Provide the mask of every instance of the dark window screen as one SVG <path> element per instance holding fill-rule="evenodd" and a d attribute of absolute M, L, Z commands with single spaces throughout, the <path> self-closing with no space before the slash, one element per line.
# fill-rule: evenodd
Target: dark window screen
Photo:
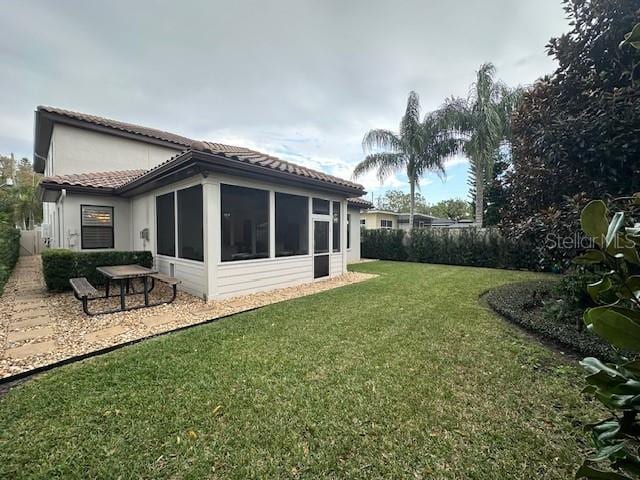
<path fill-rule="evenodd" d="M 313 201 L 313 205 L 312 209 L 314 214 L 318 214 L 329 215 L 330 213 L 330 202 L 327 200 L 320 199 L 314 198 Z"/>
<path fill-rule="evenodd" d="M 222 261 L 234 261 L 269 257 L 269 193 L 263 190 L 229 185 L 221 185 L 221 218 L 222 251 L 221 255 Z"/>
<path fill-rule="evenodd" d="M 177 192 L 178 208 L 178 235 L 179 257 L 199 261 L 203 261 L 203 204 L 202 185 L 197 185 Z"/>
<path fill-rule="evenodd" d="M 308 198 L 306 197 L 281 193 L 275 193 L 275 211 L 276 257 L 286 256 L 303 255 L 308 254 L 309 232 Z"/>
<path fill-rule="evenodd" d="M 332 243 L 333 252 L 340 252 L 341 248 L 341 228 L 340 230 L 341 222 L 340 223 L 341 215 L 341 204 L 338 202 L 333 202 L 333 224 Z"/>
<path fill-rule="evenodd" d="M 175 197 L 173 192 L 156 197 L 156 215 L 157 223 L 156 227 L 157 231 L 157 253 L 161 255 L 171 256 L 175 256 Z"/>

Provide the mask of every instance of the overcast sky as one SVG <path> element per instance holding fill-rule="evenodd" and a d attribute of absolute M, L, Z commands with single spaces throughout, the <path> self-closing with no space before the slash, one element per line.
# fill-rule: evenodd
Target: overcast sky
<path fill-rule="evenodd" d="M 496 65 L 499 77 L 511 85 L 529 84 L 556 67 L 544 50 L 549 39 L 569 29 L 559 0 L 422 0 L 400 1 L 303 0 L 213 1 L 62 1 L 2 0 L 0 56 L 0 152 L 32 157 L 33 109 L 41 103 L 154 127 L 196 138 L 247 146 L 348 179 L 355 164 L 362 159 L 361 138 L 369 128 L 397 129 L 410 89 L 419 92 L 424 112 L 436 108 L 447 95 L 465 96 L 480 63 L 490 61 Z M 431 174 L 424 179 L 422 189 L 429 202 L 467 195 L 467 165 L 463 158 L 449 163 L 446 183 Z M 359 180 L 377 196 L 389 187 L 407 189 L 403 174 L 389 179 L 381 186 L 373 173 Z"/>

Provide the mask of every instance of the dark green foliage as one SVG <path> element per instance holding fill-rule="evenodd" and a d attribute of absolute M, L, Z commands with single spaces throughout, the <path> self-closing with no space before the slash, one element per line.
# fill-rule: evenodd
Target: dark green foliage
<path fill-rule="evenodd" d="M 362 257 L 389 260 L 408 260 L 414 262 L 512 269 L 535 269 L 536 264 L 528 249 L 502 237 L 497 230 L 483 230 L 472 227 L 456 229 L 433 229 L 414 230 L 410 237 L 403 230 L 362 230 Z"/>
<path fill-rule="evenodd" d="M 637 249 L 640 238 L 640 230 L 634 220 L 640 212 L 640 196 L 617 199 L 610 204 L 622 206 L 620 210 L 613 215 L 603 200 L 592 201 L 583 210 L 580 218 L 582 231 L 594 241 L 594 247 L 575 259 L 577 264 L 600 268 L 599 281 L 587 285 L 587 291 L 596 306 L 585 310 L 583 318 L 588 330 L 609 344 L 617 354 L 606 364 L 597 358 L 589 357 L 580 362 L 587 372 L 585 393 L 592 394 L 608 411 L 609 417 L 588 425 L 587 430 L 591 432 L 593 443 L 593 452 L 584 462 L 576 477 L 589 479 L 612 478 L 627 480 L 640 479 L 640 456 L 637 449 L 640 439 L 640 420 L 637 415 L 640 410 L 640 362 L 637 356 L 640 352 L 640 256 Z M 598 466 L 604 466 L 607 470 L 599 470 Z"/>
<path fill-rule="evenodd" d="M 364 258 L 370 258 L 384 260 L 395 260 L 402 261 L 407 259 L 407 252 L 404 243 L 405 233 L 401 230 L 363 230 L 361 232 L 361 256 Z"/>
<path fill-rule="evenodd" d="M 593 302 L 587 291 L 587 286 L 592 283 L 598 280 L 598 275 L 592 271 L 582 266 L 579 266 L 562 277 L 553 292 L 554 299 L 545 305 L 545 316 L 557 321 L 575 324 L 581 330 L 583 327 L 582 314 L 586 308 L 594 306 Z"/>
<path fill-rule="evenodd" d="M 578 328 L 575 321 L 568 321 L 560 320 L 544 314 L 544 310 L 549 303 L 554 301 L 554 293 L 559 287 L 556 281 L 534 281 L 506 285 L 499 287 L 488 292 L 484 298 L 490 306 L 508 320 L 537 335 L 556 344 L 562 348 L 578 355 L 596 355 L 603 358 L 612 359 L 615 351 L 606 343 L 584 329 Z"/>
<path fill-rule="evenodd" d="M 640 17 L 640 0 L 565 0 L 565 5 L 572 27 L 570 33 L 550 41 L 549 53 L 560 64 L 553 74 L 540 80 L 523 95 L 522 101 L 512 120 L 513 167 L 507 175 L 508 200 L 501 219 L 509 237 L 514 230 L 522 230 L 546 209 L 562 209 L 566 198 L 585 193 L 591 198 L 624 195 L 640 190 L 640 55 L 640 51 L 619 44 Z M 544 242 L 546 232 L 540 232 L 538 242 Z M 529 235 L 535 236 L 536 228 Z M 566 264 L 564 256 L 561 263 Z"/>
<path fill-rule="evenodd" d="M 94 252 L 75 252 L 63 249 L 50 249 L 44 251 L 42 255 L 44 277 L 47 287 L 51 291 L 64 291 L 70 289 L 69 279 L 77 277 L 85 277 L 95 286 L 105 285 L 105 277 L 96 271 L 96 267 L 114 265 L 136 264 L 147 267 L 153 267 L 153 258 L 151 252 L 145 251 L 136 251 L 132 252 L 124 251 Z"/>
<path fill-rule="evenodd" d="M 408 247 L 408 258 L 412 261 L 428 263 L 511 269 L 533 269 L 535 265 L 529 252 L 521 246 L 504 238 L 496 230 L 472 228 L 450 229 L 439 229 L 434 228 L 412 231 Z"/>
<path fill-rule="evenodd" d="M 2 294 L 3 288 L 11 273 L 19 257 L 20 243 L 20 231 L 14 228 L 4 226 L 0 226 L 0 294 Z"/>

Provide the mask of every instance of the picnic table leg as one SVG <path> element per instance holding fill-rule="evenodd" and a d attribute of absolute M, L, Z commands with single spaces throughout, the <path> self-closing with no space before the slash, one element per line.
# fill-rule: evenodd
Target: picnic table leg
<path fill-rule="evenodd" d="M 148 277 L 144 275 L 143 280 L 144 300 L 145 306 L 149 307 L 148 284 Z"/>
<path fill-rule="evenodd" d="M 123 312 L 126 308 L 125 303 L 125 279 L 121 279 L 123 280 L 120 280 L 120 297 L 121 309 Z"/>
<path fill-rule="evenodd" d="M 108 298 L 110 294 L 110 281 L 111 280 L 107 279 L 106 288 L 106 293 L 105 298 Z"/>

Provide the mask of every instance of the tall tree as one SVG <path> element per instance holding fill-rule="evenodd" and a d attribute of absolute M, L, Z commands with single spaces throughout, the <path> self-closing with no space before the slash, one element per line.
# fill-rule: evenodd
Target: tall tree
<path fill-rule="evenodd" d="M 355 178 L 371 170 L 377 170 L 378 178 L 382 181 L 391 174 L 404 170 L 408 178 L 410 189 L 410 225 L 412 225 L 415 212 L 415 194 L 422 176 L 428 171 L 435 171 L 440 174 L 444 174 L 443 164 L 445 159 L 455 154 L 458 150 L 459 143 L 447 129 L 443 128 L 439 115 L 431 113 L 426 115 L 421 123 L 420 118 L 420 106 L 418 94 L 413 91 L 409 94 L 405 115 L 402 117 L 398 133 L 383 129 L 375 129 L 366 133 L 363 140 L 363 149 L 367 155 L 355 168 L 353 174 Z"/>
<path fill-rule="evenodd" d="M 476 80 L 472 86 L 469 95 L 466 99 L 453 97 L 445 101 L 441 113 L 444 124 L 456 132 L 463 143 L 463 150 L 471 164 L 471 174 L 476 185 L 475 206 L 475 220 L 478 225 L 483 226 L 484 208 L 484 193 L 486 182 L 491 178 L 494 160 L 499 149 L 510 137 L 510 117 L 519 96 L 519 91 L 510 89 L 504 83 L 495 80 L 495 67 L 490 63 L 485 63 L 478 69 Z"/>
<path fill-rule="evenodd" d="M 430 214 L 437 217 L 446 218 L 454 220 L 459 220 L 463 218 L 467 218 L 471 213 L 470 205 L 467 201 L 457 198 L 459 199 L 453 199 L 443 200 L 430 207 Z"/>
<path fill-rule="evenodd" d="M 405 213 L 410 211 L 411 198 L 409 193 L 406 193 L 400 190 L 388 190 L 379 200 L 378 207 L 382 209 L 399 213 Z M 428 206 L 425 200 L 421 193 L 415 192 L 415 207 L 416 213 L 427 213 Z"/>

